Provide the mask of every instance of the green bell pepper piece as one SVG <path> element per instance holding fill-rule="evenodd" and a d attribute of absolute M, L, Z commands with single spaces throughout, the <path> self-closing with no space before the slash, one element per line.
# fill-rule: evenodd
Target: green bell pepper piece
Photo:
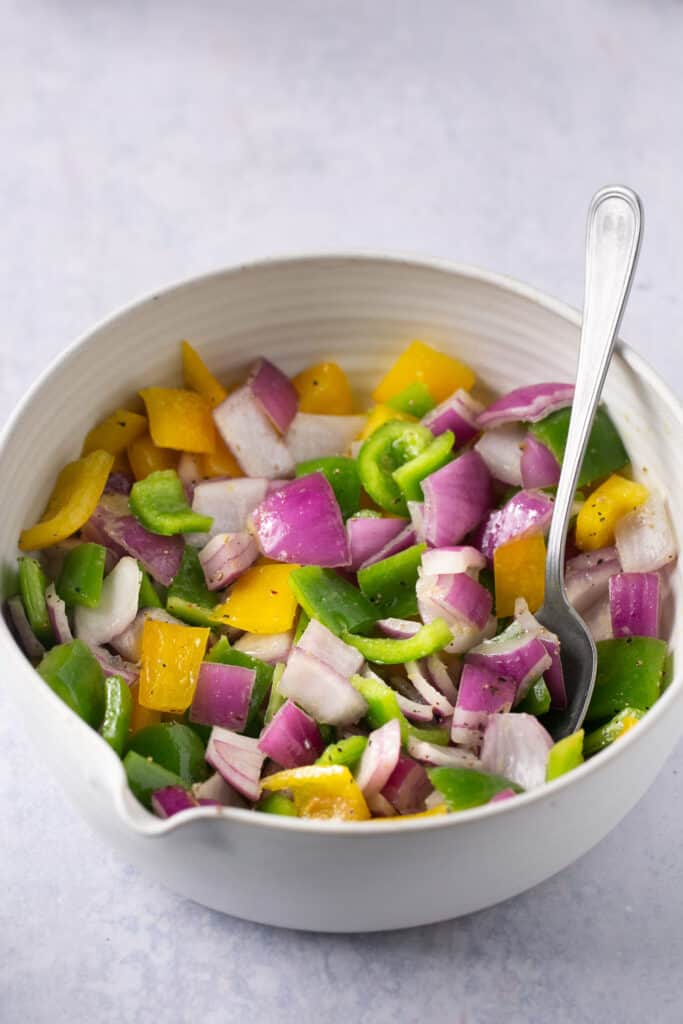
<path fill-rule="evenodd" d="M 132 486 L 129 498 L 129 506 L 133 515 L 147 530 L 158 535 L 169 536 L 182 533 L 195 532 L 201 533 L 209 530 L 213 521 L 212 517 L 203 516 L 193 512 L 187 501 L 184 489 L 176 471 L 169 469 L 153 472 Z"/>
<path fill-rule="evenodd" d="M 524 698 L 515 709 L 518 712 L 530 714 L 537 717 L 546 713 L 550 710 L 551 702 L 551 696 L 543 678 L 541 677 L 532 685 Z"/>
<path fill-rule="evenodd" d="M 439 726 L 417 726 L 411 723 L 407 726 L 409 735 L 420 741 L 431 743 L 440 746 L 448 746 L 450 739 L 450 729 Z"/>
<path fill-rule="evenodd" d="M 127 683 L 119 676 L 114 675 L 105 678 L 105 703 L 104 718 L 99 732 L 105 740 L 121 758 L 128 736 L 131 722 L 133 703 L 130 689 Z"/>
<path fill-rule="evenodd" d="M 485 774 L 476 770 L 456 767 L 437 767 L 426 770 L 433 787 L 443 796 L 450 811 L 461 811 L 487 803 L 498 793 L 508 788 L 521 793 L 521 788 L 510 780 L 501 776 Z"/>
<path fill-rule="evenodd" d="M 254 810 L 264 813 L 285 816 L 298 816 L 294 803 L 291 799 L 280 793 L 270 793 L 254 806 Z"/>
<path fill-rule="evenodd" d="M 586 486 L 623 468 L 630 460 L 617 429 L 603 406 L 597 410 L 577 484 L 578 488 Z M 540 421 L 529 425 L 530 432 L 549 448 L 559 462 L 563 460 L 567 439 L 571 409 L 565 408 L 552 413 Z"/>
<path fill-rule="evenodd" d="M 215 628 L 216 624 L 212 615 L 217 603 L 215 595 L 207 588 L 197 550 L 187 544 L 184 550 L 180 567 L 168 590 L 166 604 L 166 610 L 175 617 L 191 625 Z"/>
<path fill-rule="evenodd" d="M 600 641 L 596 644 L 598 659 L 595 687 L 586 716 L 586 722 L 590 724 L 603 722 L 628 706 L 647 711 L 660 696 L 660 688 L 667 655 L 667 646 L 665 641 L 647 637 L 626 637 Z"/>
<path fill-rule="evenodd" d="M 455 441 L 455 435 L 450 431 L 446 431 L 437 437 L 417 456 L 399 467 L 392 474 L 402 493 L 407 501 L 422 501 L 424 497 L 421 484 L 424 479 L 454 459 L 453 448 Z"/>
<path fill-rule="evenodd" d="M 390 420 L 378 428 L 364 443 L 358 455 L 358 468 L 361 482 L 366 492 L 379 506 L 392 513 L 407 515 L 407 506 L 405 498 L 393 475 L 398 468 L 418 455 L 431 444 L 434 438 L 431 432 L 420 423 L 410 423 L 398 420 Z"/>
<path fill-rule="evenodd" d="M 180 720 L 182 724 L 186 726 L 195 732 L 205 747 L 208 743 L 213 727 L 199 723 L 194 722 L 190 720 L 190 707 L 183 714 Z"/>
<path fill-rule="evenodd" d="M 252 690 L 247 721 L 241 734 L 252 737 L 258 737 L 263 726 L 265 704 L 274 678 L 274 667 L 243 652 L 232 649 L 226 637 L 221 637 L 208 654 L 205 660 L 209 662 L 237 665 L 243 667 L 254 669 L 256 673 Z"/>
<path fill-rule="evenodd" d="M 426 544 L 419 544 L 359 570 L 357 576 L 360 589 L 376 609 L 380 618 L 394 617 L 408 618 L 417 614 L 418 610 L 416 588 L 419 567 L 422 554 L 426 549 Z"/>
<path fill-rule="evenodd" d="M 662 675 L 660 690 L 660 695 L 666 691 L 672 682 L 674 677 L 674 659 L 673 652 L 668 652 L 664 664 Z"/>
<path fill-rule="evenodd" d="M 292 571 L 289 577 L 289 584 L 298 601 L 309 617 L 317 619 L 337 636 L 347 632 L 360 632 L 368 630 L 381 616 L 374 607 L 358 589 L 344 579 L 332 569 L 324 569 L 317 566 L 305 566 Z"/>
<path fill-rule="evenodd" d="M 323 766 L 340 765 L 347 766 L 352 772 L 359 763 L 367 744 L 367 737 L 359 735 L 354 735 L 341 740 L 326 747 L 320 757 L 316 760 L 315 764 Z"/>
<path fill-rule="evenodd" d="M 584 760 L 583 748 L 584 742 L 584 730 L 581 729 L 555 743 L 549 752 L 546 770 L 546 781 L 550 781 L 578 767 Z"/>
<path fill-rule="evenodd" d="M 153 793 L 160 789 L 172 786 L 179 786 L 186 788 L 185 783 L 177 774 L 130 749 L 123 759 L 123 764 L 129 786 L 133 794 L 147 809 L 151 810 L 151 800 Z"/>
<path fill-rule="evenodd" d="M 296 645 L 303 634 L 310 620 L 309 616 L 303 608 L 300 608 L 293 639 L 293 644 Z"/>
<path fill-rule="evenodd" d="M 186 725 L 173 721 L 159 723 L 145 727 L 129 739 L 128 748 L 146 758 L 151 758 L 154 762 L 180 778 L 185 787 L 208 778 L 209 770 L 204 757 L 205 750 L 204 745 L 198 735 Z"/>
<path fill-rule="evenodd" d="M 386 405 L 399 412 L 411 415 L 420 419 L 437 405 L 423 381 L 416 380 L 410 384 L 400 392 L 387 400 Z"/>
<path fill-rule="evenodd" d="M 279 689 L 279 683 L 285 669 L 285 663 L 277 663 L 274 667 L 271 687 L 265 712 L 264 719 L 264 724 L 267 725 L 286 702 L 287 698 L 280 694 Z"/>
<path fill-rule="evenodd" d="M 139 594 L 139 609 L 150 608 L 162 608 L 164 605 L 156 589 L 149 576 L 140 563 L 138 563 L 142 575 Z"/>
<path fill-rule="evenodd" d="M 357 463 L 355 459 L 349 457 L 335 456 L 330 456 L 305 461 L 297 465 L 294 473 L 297 478 L 321 471 L 330 484 L 334 492 L 344 520 L 355 514 L 360 509 L 360 499 L 361 487 Z"/>
<path fill-rule="evenodd" d="M 64 560 L 56 585 L 57 593 L 67 605 L 80 605 L 91 608 L 97 607 L 100 602 L 105 569 L 106 549 L 101 545 L 89 542 L 83 543 L 69 551 Z"/>
<path fill-rule="evenodd" d="M 37 667 L 37 671 L 54 692 L 77 714 L 93 728 L 98 729 L 102 722 L 105 709 L 105 689 L 104 674 L 99 664 L 87 646 L 81 640 L 75 640 L 54 647 L 43 658 Z"/>
<path fill-rule="evenodd" d="M 352 677 L 351 682 L 354 687 L 365 700 L 368 706 L 365 718 L 371 729 L 376 729 L 393 719 L 398 720 L 401 728 L 402 743 L 405 747 L 409 733 L 409 725 L 398 704 L 396 692 L 382 680 L 378 678 L 357 675 Z"/>
<path fill-rule="evenodd" d="M 23 606 L 31 628 L 38 639 L 44 646 L 49 646 L 55 641 L 49 618 L 45 596 L 45 592 L 49 582 L 39 563 L 35 558 L 23 557 L 19 559 L 19 588 Z"/>
<path fill-rule="evenodd" d="M 583 753 L 585 757 L 590 757 L 606 747 L 619 738 L 635 724 L 644 717 L 645 711 L 639 708 L 627 707 L 622 710 L 609 721 L 596 729 L 585 737 L 583 745 Z"/>
<path fill-rule="evenodd" d="M 342 639 L 362 653 L 366 660 L 380 664 L 399 664 L 421 659 L 442 649 L 453 640 L 451 630 L 443 619 L 436 619 L 423 627 L 412 637 L 404 639 L 371 638 L 356 636 L 350 633 L 343 634 Z"/>

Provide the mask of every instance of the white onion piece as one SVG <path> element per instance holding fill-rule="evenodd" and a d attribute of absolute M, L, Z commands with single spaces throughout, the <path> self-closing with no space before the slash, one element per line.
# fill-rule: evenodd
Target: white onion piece
<path fill-rule="evenodd" d="M 594 641 L 597 643 L 603 640 L 613 638 L 612 621 L 609 599 L 605 597 L 590 606 L 590 607 L 581 613 L 583 620 L 588 628 Z"/>
<path fill-rule="evenodd" d="M 675 560 L 677 553 L 677 546 L 666 504 L 660 496 L 652 493 L 644 504 L 618 521 L 615 527 L 616 546 L 624 572 L 650 572 L 662 568 Z"/>
<path fill-rule="evenodd" d="M 522 486 L 521 462 L 522 447 L 526 437 L 526 429 L 521 423 L 513 423 L 485 431 L 473 447 L 479 452 L 493 477 L 501 482 L 516 486 Z"/>
<path fill-rule="evenodd" d="M 292 647 L 293 631 L 289 631 L 273 634 L 265 634 L 245 633 L 233 644 L 233 648 L 269 664 L 275 664 L 286 661 Z"/>
<path fill-rule="evenodd" d="M 294 419 L 284 439 L 287 445 L 293 464 L 321 457 L 347 454 L 351 444 L 365 426 L 366 415 L 324 415 L 298 412 Z"/>
<path fill-rule="evenodd" d="M 126 629 L 135 619 L 138 609 L 138 601 L 142 574 L 137 561 L 129 556 L 123 556 L 104 580 L 99 604 L 97 608 L 76 607 L 74 618 L 76 636 L 88 644 L 100 645 L 108 643 Z"/>
<path fill-rule="evenodd" d="M 328 629 L 317 620 L 311 619 L 298 642 L 298 648 L 318 659 L 332 668 L 345 678 L 349 678 L 360 671 L 364 658 L 357 650 L 338 638 Z"/>
<path fill-rule="evenodd" d="M 57 644 L 67 643 L 73 640 L 73 636 L 71 630 L 67 614 L 65 602 L 61 599 L 57 593 L 55 583 L 50 583 L 46 589 L 45 596 L 48 614 L 53 633 Z"/>
<path fill-rule="evenodd" d="M 257 739 L 240 735 L 229 730 L 214 726 L 210 735 L 205 756 L 208 763 L 219 772 L 226 782 L 249 800 L 258 800 L 261 792 L 260 777 L 265 756 L 259 749 Z"/>
<path fill-rule="evenodd" d="M 548 753 L 553 744 L 550 735 L 533 715 L 517 713 L 503 713 L 490 716 L 485 732 L 480 761 L 485 772 L 503 776 L 518 784 L 525 790 L 536 788 L 545 782 Z"/>
<path fill-rule="evenodd" d="M 139 662 L 141 655 L 142 636 L 144 624 L 147 619 L 179 625 L 184 624 L 161 608 L 146 608 L 139 611 L 131 624 L 119 634 L 111 638 L 109 642 L 116 652 L 130 662 Z"/>
<path fill-rule="evenodd" d="M 213 412 L 213 417 L 219 432 L 248 477 L 287 477 L 293 470 L 296 462 L 284 442 L 248 386 L 244 386 L 231 393 Z M 228 530 L 222 530 L 218 532 L 237 532 Z"/>
<path fill-rule="evenodd" d="M 388 781 L 397 764 L 401 750 L 401 734 L 400 725 L 397 719 L 392 719 L 369 734 L 367 745 L 363 753 L 356 776 L 358 785 L 366 796 L 380 793 Z"/>
<path fill-rule="evenodd" d="M 451 547 L 433 548 L 424 552 L 421 559 L 421 568 L 424 575 L 446 575 L 467 573 L 477 578 L 479 570 L 486 568 L 487 561 L 484 555 L 473 546 L 455 546 Z"/>
<path fill-rule="evenodd" d="M 403 714 L 411 721 L 425 724 L 434 722 L 434 717 L 432 707 L 428 704 L 416 701 L 397 692 L 397 699 L 398 705 Z"/>
<path fill-rule="evenodd" d="M 221 533 L 212 537 L 199 553 L 199 557 L 208 590 L 223 589 L 231 584 L 259 558 L 258 547 L 253 537 L 247 531 L 237 533 Z"/>
<path fill-rule="evenodd" d="M 419 762 L 433 766 L 459 767 L 466 768 L 480 768 L 480 762 L 476 756 L 468 751 L 451 747 L 446 747 L 420 740 L 410 735 L 407 744 L 408 753 Z"/>

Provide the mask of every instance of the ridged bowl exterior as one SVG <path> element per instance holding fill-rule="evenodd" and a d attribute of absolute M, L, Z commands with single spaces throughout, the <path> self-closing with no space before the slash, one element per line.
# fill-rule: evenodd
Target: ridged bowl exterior
<path fill-rule="evenodd" d="M 429 923 L 475 911 L 532 887 L 576 859 L 608 833 L 649 787 L 681 732 L 683 681 L 680 673 L 645 721 L 611 749 L 553 784 L 509 802 L 448 817 L 409 823 L 320 824 L 232 810 L 203 809 L 189 819 L 164 822 L 147 814 L 129 794 L 120 762 L 104 743 L 54 696 L 23 658 L 3 622 L 0 626 L 4 684 L 22 711 L 36 749 L 89 823 L 133 864 L 180 893 L 216 909 L 258 922 L 319 931 L 370 931 Z M 0 528 L 0 549 L 6 581 L 15 563 L 17 534 L 40 511 L 59 465 L 78 454 L 85 431 L 100 417 L 128 400 L 141 385 L 179 381 L 178 341 L 188 337 L 217 372 L 238 375 L 256 355 L 264 353 L 290 373 L 321 359 L 336 359 L 347 369 L 362 400 L 399 351 L 415 337 L 456 354 L 472 366 L 490 391 L 500 391 L 526 382 L 573 377 L 578 339 L 578 314 L 525 286 L 473 269 L 384 257 L 328 256 L 275 261 L 223 271 L 170 289 L 133 306 L 98 327 L 59 358 L 29 393 L 6 429 L 0 448 L 0 485 L 5 498 Z M 625 344 L 618 347 L 604 396 L 632 455 L 637 477 L 667 492 L 674 509 L 683 490 L 682 408 L 659 378 Z M 665 620 L 673 648 L 681 644 L 680 569 L 673 570 Z"/>

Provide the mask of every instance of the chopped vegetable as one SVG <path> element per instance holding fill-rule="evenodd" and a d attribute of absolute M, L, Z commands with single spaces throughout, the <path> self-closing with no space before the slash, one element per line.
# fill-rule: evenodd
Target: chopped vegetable
<path fill-rule="evenodd" d="M 139 701 L 144 707 L 169 712 L 183 712 L 190 706 L 209 635 L 209 629 L 160 622 L 147 618 L 143 628 Z"/>
<path fill-rule="evenodd" d="M 660 588 L 660 579 L 657 573 L 618 573 L 609 578 L 609 594 L 612 629 L 614 637 L 634 636 L 649 637 L 657 637 L 659 632 Z"/>
<path fill-rule="evenodd" d="M 231 589 L 225 602 L 214 609 L 213 621 L 255 633 L 268 634 L 286 631 L 293 627 L 296 613 L 296 599 L 289 585 L 291 577 L 298 567 L 294 565 L 283 565 L 268 564 L 254 566 L 244 572 Z"/>
<path fill-rule="evenodd" d="M 299 397 L 299 408 L 302 413 L 337 415 L 346 415 L 352 413 L 353 403 L 351 389 L 346 374 L 336 363 L 326 362 L 308 368 L 294 377 L 292 383 Z"/>
<path fill-rule="evenodd" d="M 119 455 L 124 453 L 130 443 L 147 431 L 147 421 L 145 417 L 137 413 L 126 410 L 118 409 L 89 431 L 83 443 L 82 452 L 83 457 L 98 449 L 114 455 Z"/>
<path fill-rule="evenodd" d="M 594 550 L 606 547 L 614 543 L 616 522 L 626 514 L 635 510 L 644 503 L 649 494 L 645 487 L 615 474 L 610 477 L 603 483 L 586 499 L 579 512 L 576 523 L 576 545 L 582 550 Z"/>
<path fill-rule="evenodd" d="M 322 472 L 315 472 L 296 480 L 271 493 L 254 510 L 251 517 L 251 528 L 264 555 L 277 561 L 330 567 L 347 566 L 350 560 L 347 536 L 338 502 L 331 486 Z"/>
<path fill-rule="evenodd" d="M 198 736 L 189 726 L 176 722 L 163 722 L 148 726 L 135 734 L 129 741 L 128 748 L 178 776 L 186 786 L 205 779 L 209 774 L 204 757 L 204 745 Z"/>
<path fill-rule="evenodd" d="M 441 402 L 458 389 L 470 390 L 475 382 L 475 376 L 471 369 L 456 359 L 437 350 L 419 341 L 415 341 L 407 347 L 372 394 L 376 402 L 385 402 L 399 393 L 416 381 L 422 382 L 436 402 Z"/>
<path fill-rule="evenodd" d="M 454 433 L 447 431 L 436 438 L 423 450 L 413 458 L 398 467 L 392 474 L 394 479 L 407 501 L 421 502 L 423 498 L 422 481 L 427 477 L 439 470 L 453 459 L 452 451 L 455 439 Z"/>
<path fill-rule="evenodd" d="M 322 766 L 343 765 L 354 771 L 359 763 L 368 742 L 367 737 L 360 735 L 352 735 L 327 746 L 315 763 Z"/>
<path fill-rule="evenodd" d="M 320 731 L 314 719 L 299 708 L 291 700 L 287 700 L 276 713 L 261 734 L 258 743 L 259 749 L 275 762 L 284 768 L 294 768 L 314 763 L 324 747 Z"/>
<path fill-rule="evenodd" d="M 564 738 L 553 745 L 548 754 L 546 773 L 546 781 L 551 781 L 572 770 L 582 764 L 584 759 L 583 749 L 584 743 L 584 729 L 580 730 Z"/>
<path fill-rule="evenodd" d="M 284 816 L 297 817 L 297 812 L 294 801 L 280 793 L 271 793 L 262 799 L 254 806 L 254 810 L 266 813 Z"/>
<path fill-rule="evenodd" d="M 361 590 L 382 617 L 395 617 L 402 618 L 417 614 L 417 598 L 415 590 L 421 558 L 427 546 L 421 543 L 359 570 L 358 581 Z"/>
<path fill-rule="evenodd" d="M 585 736 L 583 747 L 583 753 L 585 757 L 589 757 L 605 748 L 617 739 L 622 737 L 644 717 L 645 711 L 639 708 L 625 707 L 607 722 Z"/>
<path fill-rule="evenodd" d="M 209 530 L 212 525 L 212 518 L 195 513 L 189 506 L 181 483 L 176 470 L 169 469 L 151 473 L 146 478 L 135 483 L 131 490 L 129 502 L 131 511 L 138 521 L 152 533 L 168 536 L 194 531 L 199 532 Z"/>
<path fill-rule="evenodd" d="M 244 386 L 231 393 L 213 412 L 215 424 L 223 440 L 234 454 L 243 472 L 251 477 L 280 478 L 290 473 L 298 459 L 292 456 L 284 440 L 275 428 L 248 386 Z"/>
<path fill-rule="evenodd" d="M 121 676 L 114 675 L 106 677 L 105 684 L 105 704 L 103 721 L 99 731 L 101 735 L 117 754 L 121 757 L 128 737 L 131 723 L 133 702 L 129 685 L 124 680 Z"/>
<path fill-rule="evenodd" d="M 248 800 L 258 800 L 261 793 L 260 777 L 265 754 L 260 751 L 256 739 L 241 735 L 219 727 L 213 728 L 206 751 L 206 759 L 210 765 L 216 769 L 228 784 Z"/>
<path fill-rule="evenodd" d="M 227 396 L 228 392 L 210 371 L 201 358 L 199 354 L 187 341 L 182 341 L 181 346 L 183 375 L 185 384 L 187 388 L 198 393 L 204 398 L 211 408 L 218 406 Z"/>
<path fill-rule="evenodd" d="M 298 395 L 293 385 L 283 372 L 267 359 L 261 358 L 252 369 L 247 383 L 253 396 L 270 420 L 280 433 L 285 434 L 296 414 L 298 406 Z"/>
<path fill-rule="evenodd" d="M 207 587 L 198 553 L 188 545 L 184 550 L 181 564 L 168 591 L 166 605 L 167 611 L 175 618 L 192 625 L 212 627 L 214 621 L 213 616 L 216 603 L 214 596 Z"/>
<path fill-rule="evenodd" d="M 515 601 L 520 597 L 524 598 L 532 611 L 538 610 L 543 603 L 545 588 L 545 561 L 546 551 L 543 536 L 536 533 L 508 541 L 495 549 L 493 558 L 494 566 L 496 615 L 500 617 L 513 614 Z"/>
<path fill-rule="evenodd" d="M 295 473 L 296 477 L 305 477 L 316 472 L 323 473 L 334 493 L 344 520 L 356 514 L 360 507 L 360 480 L 356 460 L 348 457 L 340 456 L 329 456 L 322 458 L 313 459 L 300 463 L 296 468 Z"/>
<path fill-rule="evenodd" d="M 85 524 L 93 513 L 103 492 L 113 464 L 113 456 L 106 452 L 97 450 L 82 458 L 68 464 L 61 470 L 42 517 L 33 527 L 21 532 L 19 547 L 24 551 L 38 550 L 53 545 L 71 536 Z"/>
<path fill-rule="evenodd" d="M 551 413 L 571 406 L 574 394 L 574 385 L 562 383 L 543 383 L 518 388 L 496 400 L 479 415 L 478 422 L 480 428 L 490 428 L 517 421 L 536 422 L 543 419 Z"/>
<path fill-rule="evenodd" d="M 322 766 L 313 765 L 282 771 L 263 779 L 263 788 L 269 791 L 287 790 L 291 792 L 298 815 L 307 818 L 316 818 L 350 820 L 368 820 L 371 816 L 361 790 L 347 767 L 342 765 Z"/>
<path fill-rule="evenodd" d="M 426 539 L 431 546 L 438 547 L 459 544 L 468 532 L 474 529 L 488 510 L 492 500 L 490 475 L 482 458 L 476 451 L 469 451 L 426 478 L 422 484 L 425 499 L 424 508 L 424 526 Z"/>
<path fill-rule="evenodd" d="M 427 770 L 427 774 L 432 785 L 443 797 L 450 811 L 461 811 L 487 803 L 497 794 L 508 789 L 518 793 L 522 789 L 509 779 L 493 774 L 486 774 L 472 769 L 460 767 L 435 767 Z"/>
<path fill-rule="evenodd" d="M 68 605 L 82 605 L 93 609 L 100 603 L 105 570 L 106 550 L 102 545 L 87 542 L 79 545 L 66 554 L 57 583 L 57 593 Z"/>
<path fill-rule="evenodd" d="M 51 625 L 46 598 L 46 590 L 49 582 L 38 561 L 34 558 L 24 557 L 19 560 L 19 586 L 21 598 L 27 619 L 31 629 L 41 644 L 50 646 L 54 639 L 53 630 Z"/>
<path fill-rule="evenodd" d="M 109 642 L 128 628 L 135 619 L 138 609 L 141 572 L 137 561 L 129 556 L 124 556 L 117 563 L 103 582 L 100 601 L 96 607 L 76 606 L 74 621 L 76 635 L 88 644 L 101 645 Z"/>
<path fill-rule="evenodd" d="M 386 404 L 391 408 L 399 412 L 409 414 L 414 417 L 421 418 L 434 409 L 436 404 L 427 387 L 421 380 L 415 380 L 401 391 L 387 400 Z"/>
<path fill-rule="evenodd" d="M 417 423 L 407 423 L 393 418 L 375 430 L 364 442 L 358 456 L 358 468 L 361 482 L 366 492 L 377 504 L 388 512 L 405 515 L 407 511 L 406 499 L 394 476 L 395 471 L 412 460 L 431 445 L 434 437 L 427 428 Z"/>
<path fill-rule="evenodd" d="M 523 700 L 519 704 L 516 709 L 521 713 L 526 713 L 537 717 L 545 714 L 550 710 L 551 704 L 551 695 L 547 685 L 543 677 L 532 684 Z"/>
<path fill-rule="evenodd" d="M 312 619 L 316 619 L 337 635 L 349 632 L 357 633 L 368 630 L 379 616 L 374 607 L 360 591 L 332 570 L 313 566 L 308 566 L 292 570 L 289 579 L 289 584 L 294 595 L 308 616 Z"/>
<path fill-rule="evenodd" d="M 396 539 L 403 531 L 408 522 L 404 519 L 382 517 L 378 515 L 370 517 L 361 513 L 349 519 L 346 524 L 350 555 L 350 569 L 357 572 L 363 565 L 372 563 L 382 551 L 387 544 Z"/>
<path fill-rule="evenodd" d="M 256 677 L 256 669 L 217 662 L 211 663 L 204 661 L 200 668 L 196 686 L 189 712 L 190 722 L 213 726 L 217 725 L 240 733 L 245 727 L 248 717 L 251 697 Z"/>
<path fill-rule="evenodd" d="M 142 804 L 151 810 L 152 804 L 152 798 L 155 792 L 173 786 L 183 786 L 182 780 L 174 773 L 130 749 L 123 760 L 123 764 L 131 791 Z"/>
<path fill-rule="evenodd" d="M 644 711 L 650 708 L 658 698 L 667 653 L 666 642 L 648 637 L 628 637 L 601 641 L 597 644 L 598 662 L 595 686 L 585 721 L 590 724 L 603 722 L 627 707 L 639 708 Z"/>
<path fill-rule="evenodd" d="M 436 438 L 446 431 L 451 431 L 455 436 L 456 447 L 461 447 L 474 438 L 480 430 L 477 423 L 478 416 L 483 410 L 483 405 L 462 389 L 458 389 L 430 412 L 423 416 L 422 423 L 427 426 Z"/>
<path fill-rule="evenodd" d="M 215 449 L 216 434 L 210 406 L 206 399 L 193 391 L 173 388 L 150 387 L 139 391 L 146 405 L 149 422 L 149 432 L 156 447 L 201 453 L 210 453 Z"/>
<path fill-rule="evenodd" d="M 368 638 L 345 633 L 343 639 L 362 653 L 367 660 L 380 664 L 398 664 L 421 659 L 444 648 L 451 639 L 451 631 L 443 619 L 437 619 L 423 626 L 412 638 L 404 639 Z"/>
<path fill-rule="evenodd" d="M 582 488 L 623 468 L 630 460 L 617 430 L 604 407 L 599 407 L 595 416 L 578 481 L 578 487 Z M 566 408 L 552 413 L 539 422 L 532 424 L 530 428 L 532 434 L 548 448 L 559 462 L 563 460 L 569 425 L 570 409 Z"/>
<path fill-rule="evenodd" d="M 55 646 L 43 658 L 37 667 L 38 673 L 48 685 L 73 711 L 93 728 L 98 730 L 103 720 L 105 708 L 105 691 L 104 674 L 96 659 L 84 643 L 78 639 L 65 644 Z"/>
<path fill-rule="evenodd" d="M 359 441 L 364 441 L 377 431 L 381 426 L 391 420 L 413 423 L 417 422 L 416 418 L 409 414 L 400 412 L 388 405 L 383 404 L 372 407 L 368 413 L 365 424 L 359 434 Z"/>
<path fill-rule="evenodd" d="M 127 448 L 127 457 L 136 480 L 141 480 L 154 472 L 178 468 L 179 453 L 166 448 L 158 447 L 153 441 L 149 434 L 145 433 L 133 440 Z"/>
<path fill-rule="evenodd" d="M 255 657 L 231 647 L 225 637 L 221 637 L 208 654 L 206 659 L 208 663 L 215 664 L 232 665 L 254 670 L 255 674 L 250 699 L 246 725 L 242 731 L 249 737 L 258 736 L 263 723 L 264 707 L 271 687 L 274 683 L 274 670 L 272 666 Z"/>

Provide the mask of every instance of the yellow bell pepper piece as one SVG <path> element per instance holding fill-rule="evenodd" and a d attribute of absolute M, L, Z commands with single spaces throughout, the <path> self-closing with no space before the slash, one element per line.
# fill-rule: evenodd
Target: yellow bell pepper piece
<path fill-rule="evenodd" d="M 368 414 L 368 418 L 364 427 L 359 436 L 359 440 L 364 440 L 369 437 L 381 426 L 386 422 L 390 420 L 398 420 L 410 422 L 417 422 L 416 418 L 409 414 L 395 410 L 388 406 L 380 404 L 371 408 Z"/>
<path fill-rule="evenodd" d="M 146 405 L 149 420 L 151 437 L 158 447 L 175 449 L 195 453 L 210 453 L 215 450 L 216 432 L 210 406 L 206 399 L 193 391 L 171 388 L 150 387 L 139 391 Z"/>
<path fill-rule="evenodd" d="M 644 503 L 648 496 L 648 489 L 640 484 L 627 479 L 617 474 L 613 474 L 598 487 L 587 499 L 579 511 L 576 524 L 576 543 L 578 548 L 584 551 L 596 550 L 614 544 L 614 529 L 618 520 Z"/>
<path fill-rule="evenodd" d="M 402 821 L 434 817 L 444 815 L 449 813 L 445 804 L 439 804 L 434 807 L 422 812 L 386 817 L 378 817 L 373 819 L 373 821 L 380 822 Z"/>
<path fill-rule="evenodd" d="M 103 492 L 114 461 L 114 455 L 98 449 L 84 457 L 67 464 L 60 472 L 42 517 L 33 527 L 23 530 L 20 536 L 19 547 L 25 552 L 53 546 L 71 536 L 83 526 L 93 514 Z"/>
<path fill-rule="evenodd" d="M 133 699 L 133 703 L 130 730 L 131 735 L 150 725 L 159 723 L 162 719 L 162 713 L 156 710 L 143 707 L 139 702 L 139 684 L 136 684 L 131 690 Z"/>
<path fill-rule="evenodd" d="M 256 565 L 244 572 L 232 587 L 226 601 L 215 609 L 212 617 L 215 621 L 253 633 L 265 634 L 285 632 L 293 627 L 297 606 L 297 602 L 289 585 L 289 575 L 299 566 L 292 564 L 269 563 Z"/>
<path fill-rule="evenodd" d="M 215 408 L 227 397 L 228 391 L 212 373 L 205 364 L 199 354 L 186 340 L 181 343 L 183 376 L 185 384 L 187 388 L 198 393 L 205 398 L 211 408 Z"/>
<path fill-rule="evenodd" d="M 130 443 L 143 434 L 147 428 L 147 419 L 142 415 L 126 410 L 117 410 L 93 428 L 87 434 L 83 444 L 82 455 L 86 455 L 95 450 L 103 450 L 117 456 L 124 452 Z"/>
<path fill-rule="evenodd" d="M 336 415 L 344 415 L 352 413 L 353 403 L 351 388 L 346 374 L 338 364 L 331 362 L 324 362 L 308 368 L 292 378 L 292 383 L 299 396 L 299 410 L 306 413 Z"/>
<path fill-rule="evenodd" d="M 128 475 L 132 475 L 132 470 L 126 451 L 115 454 L 111 472 L 114 473 L 122 473 Z"/>
<path fill-rule="evenodd" d="M 148 619 L 144 622 L 141 652 L 141 668 L 138 699 L 142 707 L 159 711 L 183 712 L 190 706 L 210 633 L 208 628 L 192 627 Z"/>
<path fill-rule="evenodd" d="M 363 794 L 347 766 L 320 766 L 313 765 L 281 771 L 262 780 L 263 789 L 273 791 L 284 789 L 291 791 L 297 813 L 300 817 L 354 821 L 368 820 L 371 816 Z"/>
<path fill-rule="evenodd" d="M 495 599 L 496 615 L 501 617 L 514 615 L 515 598 L 521 597 L 525 598 L 531 612 L 537 611 L 543 603 L 545 583 L 545 562 L 546 552 L 544 539 L 541 534 L 530 534 L 510 541 L 496 548 L 493 559 L 494 565 Z"/>
<path fill-rule="evenodd" d="M 130 466 L 137 481 L 143 479 L 151 473 L 160 470 L 177 468 L 180 453 L 168 449 L 156 447 L 149 434 L 144 434 L 131 442 L 127 449 L 127 454 Z"/>
<path fill-rule="evenodd" d="M 470 368 L 456 359 L 419 341 L 414 341 L 401 355 L 373 393 L 373 397 L 379 404 L 387 401 L 416 381 L 422 381 L 436 402 L 440 403 L 459 388 L 470 390 L 475 382 L 475 375 Z"/>
<path fill-rule="evenodd" d="M 218 433 L 216 439 L 216 447 L 214 452 L 198 456 L 198 462 L 201 474 L 205 478 L 230 477 L 244 477 L 243 471 L 232 453 Z"/>

